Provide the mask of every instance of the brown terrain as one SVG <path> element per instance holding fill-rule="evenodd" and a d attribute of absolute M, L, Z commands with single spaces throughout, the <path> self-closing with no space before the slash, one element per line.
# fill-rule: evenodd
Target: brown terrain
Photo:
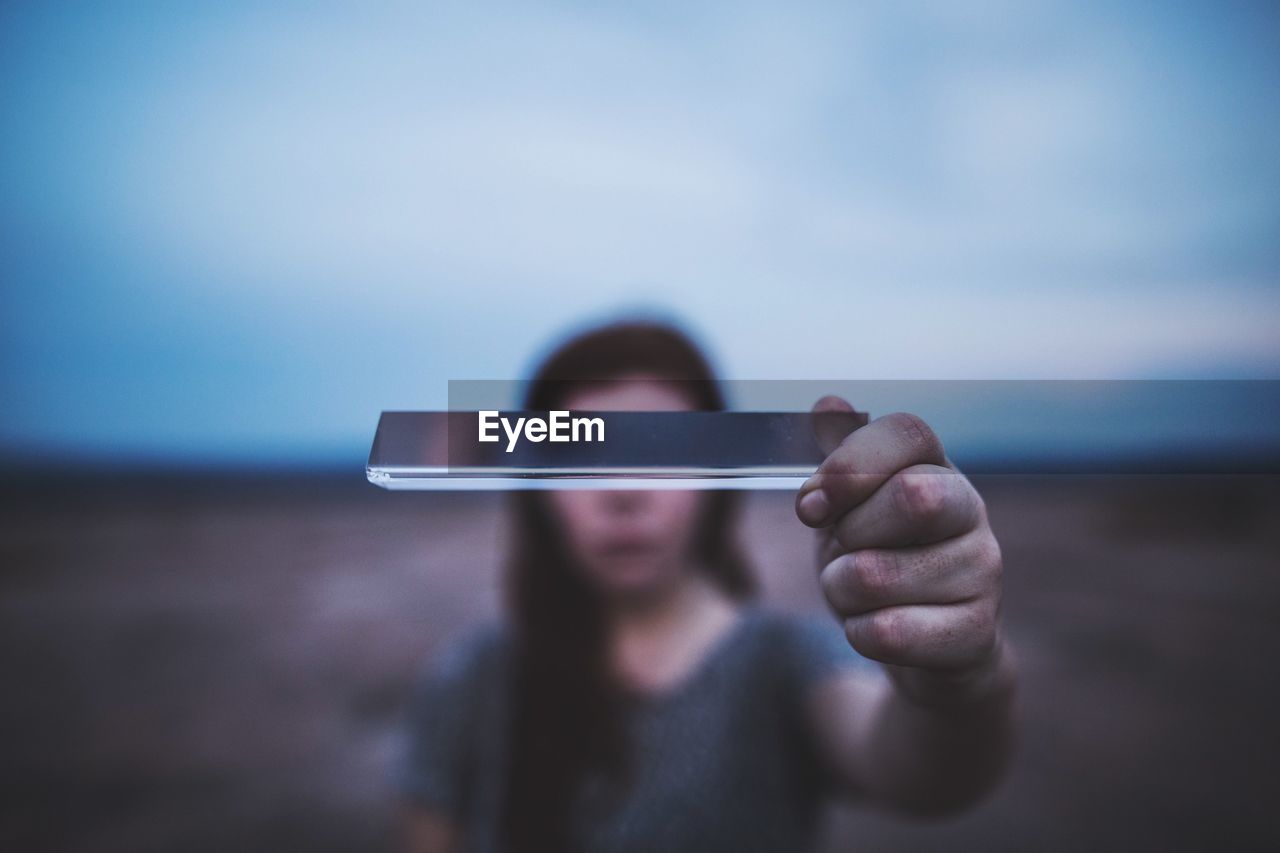
<path fill-rule="evenodd" d="M 359 482 L 303 477 L 270 482 L 224 478 L 95 482 L 66 492 L 9 484 L 0 503 L 0 787 L 0 849 L 88 851 L 367 850 L 390 846 L 395 808 L 388 777 L 409 685 L 423 659 L 443 638 L 497 611 L 503 516 L 498 496 L 384 493 Z M 833 808 L 828 849 L 895 850 L 1280 849 L 1277 770 L 1280 711 L 1280 485 L 1274 478 L 978 478 L 1006 556 L 1006 628 L 1022 660 L 1023 743 L 1015 768 L 999 792 L 966 817 L 921 825 L 853 809 Z M 820 610 L 807 530 L 794 519 L 787 494 L 756 494 L 743 527 L 770 600 L 785 609 Z"/>

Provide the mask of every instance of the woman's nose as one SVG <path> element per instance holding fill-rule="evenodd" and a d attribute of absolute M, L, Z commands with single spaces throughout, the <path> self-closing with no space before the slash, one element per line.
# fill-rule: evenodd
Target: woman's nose
<path fill-rule="evenodd" d="M 652 498 L 651 493 L 641 490 L 608 490 L 601 493 L 604 505 L 612 512 L 633 512 L 643 508 L 651 502 Z"/>

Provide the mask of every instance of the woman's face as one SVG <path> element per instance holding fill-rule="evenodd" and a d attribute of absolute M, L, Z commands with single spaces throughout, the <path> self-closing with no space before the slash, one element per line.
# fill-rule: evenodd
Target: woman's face
<path fill-rule="evenodd" d="M 658 491 L 639 490 L 576 490 L 550 492 L 549 497 L 570 551 L 592 584 L 608 597 L 633 597 L 654 593 L 678 579 L 687 568 L 701 504 L 699 492 L 688 490 Z M 562 405 L 567 410 L 624 411 L 672 411 L 693 410 L 693 404 L 677 386 L 655 377 L 639 375 L 622 377 L 619 381 L 584 387 L 568 394 Z"/>

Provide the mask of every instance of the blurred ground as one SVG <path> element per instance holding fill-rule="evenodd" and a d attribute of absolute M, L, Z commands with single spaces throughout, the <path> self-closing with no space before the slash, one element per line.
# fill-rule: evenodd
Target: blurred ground
<path fill-rule="evenodd" d="M 91 483 L 73 495 L 9 485 L 0 497 L 0 850 L 362 850 L 383 848 L 391 837 L 392 796 L 386 779 L 407 687 L 423 656 L 444 636 L 497 609 L 501 501 L 491 496 L 386 494 L 359 483 L 308 477 L 281 482 L 175 479 Z M 1220 849 L 1280 849 L 1276 774 L 1280 687 L 1274 655 L 1280 651 L 1280 485 L 1264 478 L 992 478 L 979 481 L 1006 554 L 1006 624 L 1023 663 L 1024 744 L 1015 771 L 998 794 L 968 817 L 921 827 L 858 812 L 836 811 L 830 831 L 831 850 Z M 770 599 L 787 609 L 819 608 L 808 532 L 793 519 L 790 495 L 753 495 L 745 529 Z"/>

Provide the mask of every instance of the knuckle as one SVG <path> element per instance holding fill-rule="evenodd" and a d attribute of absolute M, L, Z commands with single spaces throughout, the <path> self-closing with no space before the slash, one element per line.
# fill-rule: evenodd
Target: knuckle
<path fill-rule="evenodd" d="M 867 550 L 856 553 L 853 565 L 853 577 L 858 592 L 867 598 L 876 599 L 885 597 L 893 588 L 897 573 L 896 558 L 888 551 Z"/>
<path fill-rule="evenodd" d="M 960 624 L 963 630 L 972 636 L 981 637 L 994 623 L 993 607 L 989 597 L 978 601 L 963 610 L 965 615 Z"/>
<path fill-rule="evenodd" d="M 985 524 L 989 516 L 985 500 L 980 493 L 966 478 L 965 482 L 968 489 L 971 494 L 975 511 L 978 518 Z"/>
<path fill-rule="evenodd" d="M 866 638 L 870 646 L 876 653 L 888 657 L 895 657 L 900 655 L 906 650 L 908 642 L 906 619 L 899 610 L 884 610 L 873 613 L 868 617 L 865 628 Z"/>
<path fill-rule="evenodd" d="M 946 485 L 940 476 L 922 473 L 901 473 L 895 477 L 896 486 L 895 494 L 901 511 L 914 520 L 928 520 L 936 517 L 944 509 L 947 498 Z"/>
<path fill-rule="evenodd" d="M 979 650 L 985 651 L 992 647 L 996 641 L 998 620 L 998 607 L 996 602 L 992 601 L 986 606 L 979 609 L 974 618 L 974 622 L 971 626 L 973 641 Z"/>
<path fill-rule="evenodd" d="M 999 544 L 994 535 L 990 535 L 985 538 L 983 551 L 982 562 L 992 580 L 998 583 L 1003 575 L 1003 557 Z"/>
<path fill-rule="evenodd" d="M 967 548 L 961 560 L 972 581 L 972 595 L 979 596 L 990 590 L 999 588 L 1003 572 L 1003 562 L 998 542 L 990 532 L 979 533 Z"/>
<path fill-rule="evenodd" d="M 981 495 L 966 476 L 957 473 L 954 474 L 958 499 L 962 499 L 966 505 L 972 530 L 988 526 L 988 520 L 986 504 Z"/>

